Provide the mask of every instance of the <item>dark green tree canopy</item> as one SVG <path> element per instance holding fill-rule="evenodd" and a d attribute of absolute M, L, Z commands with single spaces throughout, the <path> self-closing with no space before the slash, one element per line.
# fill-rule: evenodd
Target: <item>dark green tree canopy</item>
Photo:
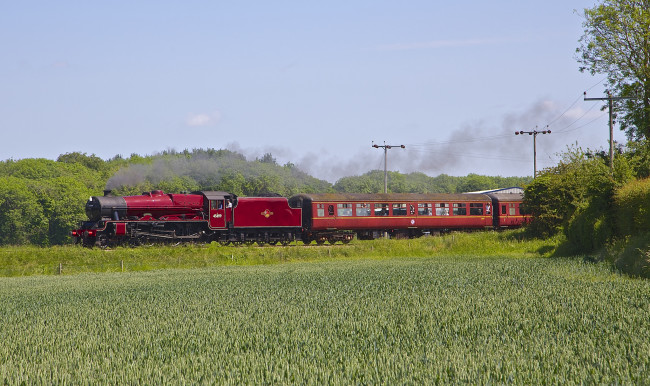
<path fill-rule="evenodd" d="M 607 92 L 613 96 L 634 97 L 639 98 L 616 101 L 616 111 L 622 113 L 619 122 L 629 139 L 650 139 L 650 0 L 604 0 L 599 4 L 584 10 L 584 35 L 579 39 L 580 44 L 576 51 L 581 73 L 586 71 L 594 75 L 604 73 L 607 77 Z"/>

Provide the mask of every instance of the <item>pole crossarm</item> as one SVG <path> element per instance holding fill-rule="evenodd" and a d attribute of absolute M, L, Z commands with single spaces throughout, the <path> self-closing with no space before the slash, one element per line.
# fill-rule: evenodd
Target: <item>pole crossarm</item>
<path fill-rule="evenodd" d="M 551 134 L 551 130 L 542 130 L 540 131 L 536 130 L 530 131 L 526 131 L 520 130 L 522 131 L 515 131 L 515 135 L 523 135 L 525 134 L 532 135 L 534 140 L 533 142 L 534 146 L 534 171 L 533 178 L 536 178 L 537 171 L 536 160 L 536 136 L 539 134 Z"/>
<path fill-rule="evenodd" d="M 626 97 L 622 96 L 612 96 L 608 91 L 607 97 L 593 98 L 588 98 L 585 90 L 584 95 L 584 101 L 608 101 L 609 117 L 609 136 L 610 134 L 609 145 L 610 143 L 609 150 L 610 172 L 613 173 L 613 164 L 614 154 L 613 147 L 614 149 L 613 130 L 613 101 L 617 100 L 634 99 L 638 99 L 637 96 Z"/>
<path fill-rule="evenodd" d="M 372 143 L 372 147 L 375 148 L 383 148 L 384 150 L 384 193 L 387 193 L 387 150 L 393 148 L 399 148 L 404 149 L 406 145 L 387 145 L 384 140 L 384 145 L 379 145 L 374 143 L 374 140 Z"/>

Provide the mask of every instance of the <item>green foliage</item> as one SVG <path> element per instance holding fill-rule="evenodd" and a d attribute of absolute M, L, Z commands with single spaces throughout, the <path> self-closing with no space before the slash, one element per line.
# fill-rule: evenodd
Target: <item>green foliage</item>
<path fill-rule="evenodd" d="M 650 232 L 645 233 L 640 233 L 627 239 L 620 252 L 613 254 L 614 265 L 622 271 L 630 275 L 647 278 L 650 278 Z"/>
<path fill-rule="evenodd" d="M 629 236 L 650 233 L 650 179 L 638 180 L 630 182 L 618 189 L 614 197 L 617 229 L 618 235 L 623 236 Z"/>
<path fill-rule="evenodd" d="M 615 101 L 616 111 L 621 111 L 623 116 L 618 121 L 630 139 L 650 139 L 650 40 L 647 35 L 650 30 L 650 2 L 631 0 L 602 0 L 599 4 L 584 10 L 584 34 L 576 51 L 578 55 L 577 59 L 580 64 L 580 71 L 587 71 L 592 74 L 606 74 L 608 81 L 608 91 L 614 96 L 633 97 L 635 98 Z"/>
<path fill-rule="evenodd" d="M 516 186 L 524 186 L 532 180 L 527 177 L 505 177 L 483 176 L 475 174 L 470 174 L 465 177 L 458 177 L 442 174 L 436 177 L 431 177 L 419 172 L 404 174 L 396 172 L 388 172 L 388 192 L 393 193 L 460 193 Z M 359 176 L 352 176 L 339 179 L 334 185 L 334 190 L 338 192 L 373 193 L 384 193 L 384 171 L 374 170 Z"/>
<path fill-rule="evenodd" d="M 596 246 L 602 245 L 611 234 L 610 223 L 612 197 L 616 184 L 612 178 L 609 169 L 602 159 L 590 157 L 580 149 L 574 149 L 565 153 L 562 160 L 557 166 L 547 169 L 525 189 L 524 205 L 533 218 L 529 228 L 530 232 L 540 237 L 547 237 L 564 229 L 570 243 L 583 252 L 592 250 Z"/>
<path fill-rule="evenodd" d="M 86 153 L 73 152 L 61 155 L 57 158 L 57 162 L 60 162 L 72 164 L 79 164 L 91 169 L 98 171 L 103 171 L 106 167 L 106 163 L 102 159 L 98 157 L 93 154 L 90 156 L 86 155 Z"/>
<path fill-rule="evenodd" d="M 594 202 L 600 200 L 589 200 L 578 206 L 566 225 L 564 232 L 569 242 L 573 254 L 581 254 L 599 249 L 605 246 L 607 242 L 612 239 L 614 231 L 614 226 L 609 205 L 603 204 L 597 204 Z"/>
<path fill-rule="evenodd" d="M 28 181 L 15 177 L 0 177 L 0 245 L 21 245 L 25 244 L 48 245 L 48 222 L 42 207 L 39 203 L 38 198 L 35 192 L 29 188 Z"/>
<path fill-rule="evenodd" d="M 107 187 L 114 190 L 115 194 L 121 195 L 134 194 L 155 189 L 173 192 L 203 190 L 215 190 L 228 191 L 240 195 L 252 196 L 269 193 L 276 193 L 287 196 L 300 192 L 324 192 L 331 191 L 331 185 L 325 181 L 314 178 L 290 165 L 280 166 L 269 152 L 256 161 L 247 161 L 243 155 L 227 150 L 196 149 L 180 153 L 169 151 L 139 160 L 122 168 L 108 180 Z"/>
<path fill-rule="evenodd" d="M 631 173 L 637 178 L 646 178 L 650 177 L 650 140 L 645 139 L 640 141 L 630 141 L 627 145 L 627 150 L 624 154 L 628 164 L 631 169 Z"/>
<path fill-rule="evenodd" d="M 0 381 L 5 384 L 127 384 L 148 383 L 171 384 L 400 384 L 642 384 L 650 378 L 650 331 L 647 327 L 650 283 L 617 276 L 602 265 L 586 264 L 577 259 L 448 257 L 368 260 L 158 271 L 154 272 L 0 279 Z"/>
<path fill-rule="evenodd" d="M 24 276 L 40 274 L 57 274 L 60 262 L 63 268 L 63 274 L 74 274 L 92 272 L 136 271 L 169 268 L 193 268 L 228 265 L 255 265 L 305 261 L 344 260 L 365 258 L 382 259 L 387 256 L 398 257 L 422 257 L 460 255 L 527 257 L 549 256 L 559 244 L 558 239 L 525 239 L 521 230 L 498 232 L 454 233 L 439 237 L 426 237 L 410 240 L 391 240 L 381 239 L 369 241 L 354 240 L 348 245 L 305 247 L 300 243 L 290 247 L 225 247 L 218 244 L 171 246 L 160 245 L 151 247 L 127 248 L 120 247 L 109 250 L 83 248 L 71 245 L 46 248 L 29 246 L 15 247 L 0 247 L 0 276 Z"/>
<path fill-rule="evenodd" d="M 40 245 L 62 244 L 70 241 L 69 232 L 84 215 L 84 204 L 88 197 L 100 193 L 105 183 L 105 173 L 111 168 L 107 166 L 99 166 L 96 159 L 75 153 L 62 156 L 62 160 L 57 162 L 44 159 L 28 159 L 13 161 L 0 162 L 0 180 L 3 181 L 0 191 L 4 208 L 0 213 L 0 245 L 9 244 L 24 244 L 29 243 Z M 85 166 L 86 161 L 91 162 L 92 168 Z"/>

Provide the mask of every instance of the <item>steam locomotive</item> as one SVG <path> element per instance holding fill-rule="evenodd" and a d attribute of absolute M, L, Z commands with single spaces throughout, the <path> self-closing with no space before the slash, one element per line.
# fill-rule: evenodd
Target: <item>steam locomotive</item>
<path fill-rule="evenodd" d="M 313 242 L 319 244 L 351 241 L 355 236 L 359 239 L 374 239 L 387 233 L 392 237 L 409 238 L 455 230 L 512 228 L 521 226 L 529 219 L 521 206 L 522 195 L 501 193 L 473 194 L 300 194 L 287 198 L 275 195 L 260 197 L 239 197 L 231 193 L 216 191 L 199 191 L 186 194 L 166 194 L 159 190 L 132 196 L 114 196 L 107 190 L 103 196 L 91 196 L 85 208 L 88 219 L 71 232 L 75 242 L 87 246 L 137 245 L 156 242 L 218 242 L 222 244 L 287 244 L 299 240 L 306 244 Z"/>

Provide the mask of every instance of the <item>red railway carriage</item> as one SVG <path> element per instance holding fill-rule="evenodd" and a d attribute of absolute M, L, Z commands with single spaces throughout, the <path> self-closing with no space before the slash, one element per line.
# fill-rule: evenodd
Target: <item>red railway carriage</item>
<path fill-rule="evenodd" d="M 503 228 L 507 228 L 520 227 L 529 221 L 529 217 L 528 215 L 522 206 L 523 194 L 519 193 L 488 193 L 488 195 L 492 200 L 494 208 L 493 224 L 496 229 Z"/>
<path fill-rule="evenodd" d="M 492 200 L 485 194 L 300 194 L 290 198 L 289 202 L 291 206 L 303 209 L 303 224 L 306 230 L 303 234 L 303 240 L 307 242 L 313 240 L 320 242 L 327 240 L 331 242 L 351 240 L 355 232 L 360 239 L 372 239 L 387 231 L 397 237 L 415 237 L 428 233 L 456 229 L 480 229 L 493 227 L 492 212 Z"/>

